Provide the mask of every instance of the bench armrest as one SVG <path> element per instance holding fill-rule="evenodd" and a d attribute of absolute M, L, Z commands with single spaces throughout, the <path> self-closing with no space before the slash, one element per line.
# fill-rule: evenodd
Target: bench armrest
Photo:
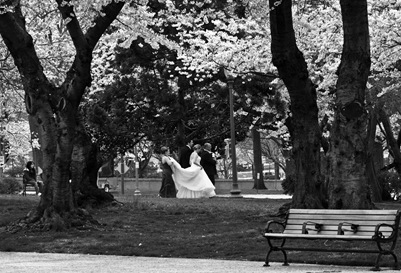
<path fill-rule="evenodd" d="M 395 226 L 393 225 L 391 225 L 383 223 L 382 224 L 378 224 L 375 228 L 375 234 L 373 235 L 373 239 L 376 240 L 380 241 L 381 240 L 393 240 L 393 238 L 397 235 L 395 231 Z M 381 227 L 390 227 L 392 230 L 392 232 L 390 236 L 388 237 L 385 236 L 380 230 Z"/>
<path fill-rule="evenodd" d="M 318 233 L 322 230 L 323 224 L 310 221 L 306 221 L 308 222 L 304 222 L 302 228 L 302 234 L 308 234 L 310 229 L 311 230 L 316 231 Z M 313 228 L 308 228 L 308 225 L 313 225 Z"/>
<path fill-rule="evenodd" d="M 271 220 L 267 222 L 265 229 L 265 233 L 283 233 L 283 232 L 285 228 L 285 223 L 283 221 Z"/>
<path fill-rule="evenodd" d="M 338 226 L 338 235 L 344 235 L 344 231 L 353 231 L 351 232 L 356 233 L 358 230 L 359 225 L 347 222 L 340 222 Z M 347 227 L 344 227 L 345 226 Z"/>

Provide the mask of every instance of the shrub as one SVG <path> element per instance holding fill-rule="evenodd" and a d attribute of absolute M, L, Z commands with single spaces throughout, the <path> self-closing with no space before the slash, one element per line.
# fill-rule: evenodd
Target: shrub
<path fill-rule="evenodd" d="M 295 182 L 295 175 L 291 174 L 287 174 L 286 178 L 282 181 L 282 185 L 284 192 L 284 194 L 290 194 L 290 195 L 294 194 Z"/>
<path fill-rule="evenodd" d="M 395 199 L 397 200 L 401 194 L 401 180 L 398 173 L 393 171 L 382 171 L 378 176 L 379 183 L 382 185 L 383 190 L 382 194 L 383 200 Z"/>
<path fill-rule="evenodd" d="M 3 181 L 0 182 L 0 194 L 13 194 L 20 191 L 22 188 L 22 187 L 19 183 L 16 178 L 10 177 L 5 177 L 4 176 Z"/>
<path fill-rule="evenodd" d="M 23 171 L 25 167 L 21 165 L 22 166 L 14 166 L 4 171 L 4 175 L 5 174 L 11 177 L 21 177 L 23 175 Z"/>

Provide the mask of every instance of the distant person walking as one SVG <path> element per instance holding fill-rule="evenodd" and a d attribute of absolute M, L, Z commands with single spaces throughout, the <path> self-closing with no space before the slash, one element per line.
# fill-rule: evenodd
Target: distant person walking
<path fill-rule="evenodd" d="M 215 155 L 211 152 L 212 147 L 210 143 L 205 143 L 203 146 L 203 152 L 201 153 L 201 157 L 200 164 L 204 169 L 206 173 L 211 181 L 214 186 L 215 184 L 215 177 L 217 173 L 216 163 L 217 163 Z"/>
<path fill-rule="evenodd" d="M 170 156 L 169 148 L 164 146 L 161 149 L 162 158 L 161 159 L 161 166 L 163 171 L 162 176 L 162 183 L 161 187 L 159 191 L 159 196 L 165 198 L 175 198 L 176 196 L 176 190 L 174 182 L 172 177 L 174 165 L 173 164 L 173 160 Z"/>
<path fill-rule="evenodd" d="M 180 149 L 179 159 L 178 162 L 181 166 L 182 168 L 186 168 L 190 167 L 190 157 L 193 151 L 192 149 L 193 145 L 193 140 L 190 140 L 185 146 Z"/>
<path fill-rule="evenodd" d="M 36 172 L 35 165 L 32 161 L 28 161 L 26 165 L 26 167 L 23 172 L 23 184 L 26 185 L 30 185 L 34 186 L 36 192 L 37 193 L 35 194 L 40 196 L 41 194 L 38 182 L 37 181 L 37 176 Z"/>

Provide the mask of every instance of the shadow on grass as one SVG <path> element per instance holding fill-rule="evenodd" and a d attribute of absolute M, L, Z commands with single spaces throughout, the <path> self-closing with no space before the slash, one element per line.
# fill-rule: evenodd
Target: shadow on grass
<path fill-rule="evenodd" d="M 287 200 L 249 199 L 241 198 L 183 199 L 164 199 L 153 196 L 132 196 L 126 195 L 117 197 L 122 204 L 89 211 L 100 222 L 100 226 L 83 229 L 72 229 L 60 232 L 51 231 L 45 232 L 23 231 L 13 234 L 4 231 L 7 224 L 26 215 L 31 208 L 38 204 L 38 197 L 6 196 L 0 195 L 0 251 L 44 252 L 55 253 L 74 253 L 138 256 L 200 258 L 259 261 L 263 263 L 268 247 L 266 240 L 262 236 L 265 225 Z M 375 254 L 368 254 L 290 251 L 288 255 L 289 263 L 310 263 L 348 265 L 360 265 L 371 266 L 376 258 Z M 331 242 L 346 248 L 352 247 L 361 248 L 367 248 L 366 242 Z M 326 243 L 322 241 L 304 240 L 295 240 L 290 243 L 311 247 Z M 379 208 L 399 208 L 399 203 L 377 204 Z M 273 262 L 283 262 L 283 257 L 278 253 L 274 253 L 271 257 Z M 385 258 L 382 265 L 387 266 L 391 265 L 392 260 Z M 401 253 L 401 247 L 397 246 L 396 253 Z"/>

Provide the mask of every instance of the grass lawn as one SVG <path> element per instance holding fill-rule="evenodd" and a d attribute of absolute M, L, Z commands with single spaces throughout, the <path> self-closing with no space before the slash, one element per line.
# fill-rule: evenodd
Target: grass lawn
<path fill-rule="evenodd" d="M 26 231 L 11 233 L 5 232 L 5 225 L 28 214 L 29 209 L 38 203 L 39 198 L 35 196 L 0 195 L 0 251 L 8 251 L 94 254 L 200 258 L 242 260 L 259 261 L 263 263 L 268 248 L 266 240 L 261 236 L 266 223 L 287 200 L 234 198 L 190 199 L 162 199 L 152 195 L 134 196 L 127 194 L 115 197 L 124 204 L 89 211 L 102 224 L 96 228 L 90 227 L 57 232 L 53 231 L 41 232 Z M 373 265 L 377 254 L 336 253 L 328 252 L 300 252 L 292 251 L 288 253 L 289 262 L 349 265 Z M 377 249 L 375 244 L 342 242 L 338 241 L 332 242 L 305 240 L 294 240 L 287 243 L 318 246 L 335 244 L 343 248 L 360 247 Z M 390 203 L 376 204 L 380 208 L 400 208 L 400 203 Z M 272 261 L 282 262 L 282 254 L 272 254 Z M 384 258 L 384 265 L 389 265 L 391 258 Z M 397 245 L 397 254 L 401 254 L 401 247 Z"/>

